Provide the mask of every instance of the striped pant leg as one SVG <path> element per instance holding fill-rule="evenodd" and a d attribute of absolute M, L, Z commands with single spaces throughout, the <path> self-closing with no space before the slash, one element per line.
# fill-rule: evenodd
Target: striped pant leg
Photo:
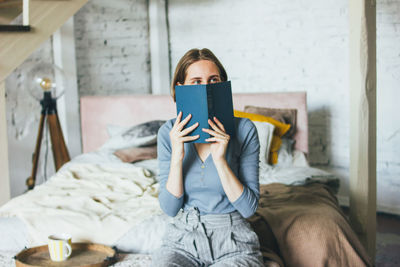
<path fill-rule="evenodd" d="M 249 223 L 243 219 L 243 221 L 223 230 L 219 229 L 215 231 L 212 237 L 213 249 L 213 253 L 215 256 L 213 267 L 234 266 L 240 266 L 253 267 L 264 266 L 261 252 L 258 237 L 251 227 Z"/>
<path fill-rule="evenodd" d="M 152 262 L 151 266 L 154 267 L 176 267 L 189 266 L 187 267 L 196 266 L 200 266 L 199 264 L 194 258 L 183 251 L 174 249 L 167 247 L 163 246 L 157 250 L 152 256 Z"/>
<path fill-rule="evenodd" d="M 187 233 L 177 221 L 175 221 L 167 225 L 165 233 L 163 237 L 163 243 L 161 247 L 155 251 L 152 255 L 152 265 L 150 265 L 154 267 L 185 266 L 200 266 L 199 262 L 187 249 L 183 240 L 183 239 Z"/>

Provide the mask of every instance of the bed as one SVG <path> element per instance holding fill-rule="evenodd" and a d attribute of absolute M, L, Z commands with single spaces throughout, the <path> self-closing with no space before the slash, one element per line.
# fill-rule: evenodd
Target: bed
<path fill-rule="evenodd" d="M 114 246 L 120 253 L 119 262 L 114 266 L 148 266 L 152 260 L 149 254 L 160 245 L 165 226 L 171 219 L 162 212 L 158 203 L 157 160 L 150 157 L 135 163 L 124 162 L 114 152 L 131 146 L 136 147 L 154 141 L 154 136 L 134 137 L 128 145 L 121 136 L 129 130 L 143 123 L 170 119 L 176 115 L 175 105 L 169 95 L 133 95 L 129 96 L 89 96 L 81 98 L 81 121 L 83 153 L 64 165 L 51 179 L 29 192 L 11 200 L 0 208 L 0 266 L 14 265 L 12 256 L 25 247 L 45 244 L 48 235 L 59 232 L 71 233 L 74 242 L 95 242 Z M 296 109 L 296 124 L 290 144 L 283 142 L 277 154 L 278 163 L 273 165 L 260 161 L 260 177 L 261 191 L 260 204 L 256 214 L 249 219 L 259 237 L 264 258 L 267 266 L 334 266 L 372 266 L 371 262 L 339 207 L 335 195 L 339 187 L 338 179 L 329 173 L 310 167 L 307 162 L 308 146 L 308 130 L 306 93 L 270 93 L 234 94 L 233 101 L 235 110 L 245 110 L 248 105 L 278 109 Z M 328 224 L 333 231 L 325 231 Z M 257 128 L 261 139 L 261 128 Z"/>

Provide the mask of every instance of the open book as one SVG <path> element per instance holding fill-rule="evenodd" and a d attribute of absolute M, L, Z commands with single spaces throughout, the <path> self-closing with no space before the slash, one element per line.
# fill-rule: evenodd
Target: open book
<path fill-rule="evenodd" d="M 177 115 L 182 110 L 182 120 L 189 114 L 192 114 L 192 117 L 185 128 L 189 127 L 199 121 L 199 126 L 194 131 L 189 134 L 190 136 L 197 135 L 201 136 L 196 140 L 190 142 L 199 143 L 208 143 L 204 140 L 211 137 L 208 133 L 203 132 L 201 128 L 211 128 L 208 123 L 209 117 L 212 121 L 214 116 L 223 124 L 226 131 L 231 137 L 235 136 L 235 131 L 234 122 L 231 83 L 229 81 L 220 83 L 201 85 L 189 85 L 175 86 Z"/>

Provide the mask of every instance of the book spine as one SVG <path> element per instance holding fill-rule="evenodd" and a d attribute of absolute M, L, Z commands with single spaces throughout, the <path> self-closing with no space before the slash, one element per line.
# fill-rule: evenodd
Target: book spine
<path fill-rule="evenodd" d="M 207 86 L 207 98 L 208 114 L 208 118 L 212 120 L 213 122 L 213 117 L 215 116 L 214 107 L 213 95 L 212 88 L 211 88 Z"/>

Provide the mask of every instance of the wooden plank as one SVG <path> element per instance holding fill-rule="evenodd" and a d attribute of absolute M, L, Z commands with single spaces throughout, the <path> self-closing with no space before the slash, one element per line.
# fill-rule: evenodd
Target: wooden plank
<path fill-rule="evenodd" d="M 10 199 L 10 184 L 9 175 L 8 154 L 8 138 L 7 131 L 6 108 L 5 85 L 5 83 L 3 80 L 0 84 L 0 206 L 6 202 Z"/>
<path fill-rule="evenodd" d="M 152 94 L 170 94 L 169 88 L 170 82 L 170 67 L 169 46 L 168 29 L 167 27 L 166 0 L 149 0 L 149 15 L 150 45 L 151 67 L 151 78 Z"/>
<path fill-rule="evenodd" d="M 29 9 L 30 0 L 23 0 L 23 25 L 28 26 L 29 24 L 29 15 L 30 7 Z"/>
<path fill-rule="evenodd" d="M 77 81 L 76 58 L 75 49 L 74 24 L 73 18 L 70 18 L 62 27 L 53 34 L 53 45 L 54 63 L 62 69 L 64 70 L 65 76 L 64 87 L 65 91 L 63 96 L 57 100 L 57 106 L 59 118 L 65 139 L 71 158 L 76 156 L 82 153 L 80 123 L 79 101 L 79 97 Z M 66 107 L 66 103 L 68 103 L 68 107 Z"/>
<path fill-rule="evenodd" d="M 2 81 L 17 67 L 34 51 L 38 48 L 40 44 L 46 40 L 62 25 L 82 7 L 88 0 L 71 0 L 67 1 L 31 1 L 30 4 L 29 22 L 32 27 L 32 31 L 23 33 L 17 32 L 4 32 L 0 33 L 0 81 Z"/>
<path fill-rule="evenodd" d="M 350 49 L 349 53 L 350 65 L 350 161 L 350 220 L 353 227 L 357 233 L 372 259 L 375 260 L 376 240 L 376 5 L 375 1 L 365 0 L 349 0 L 349 15 L 350 35 L 349 39 Z"/>

